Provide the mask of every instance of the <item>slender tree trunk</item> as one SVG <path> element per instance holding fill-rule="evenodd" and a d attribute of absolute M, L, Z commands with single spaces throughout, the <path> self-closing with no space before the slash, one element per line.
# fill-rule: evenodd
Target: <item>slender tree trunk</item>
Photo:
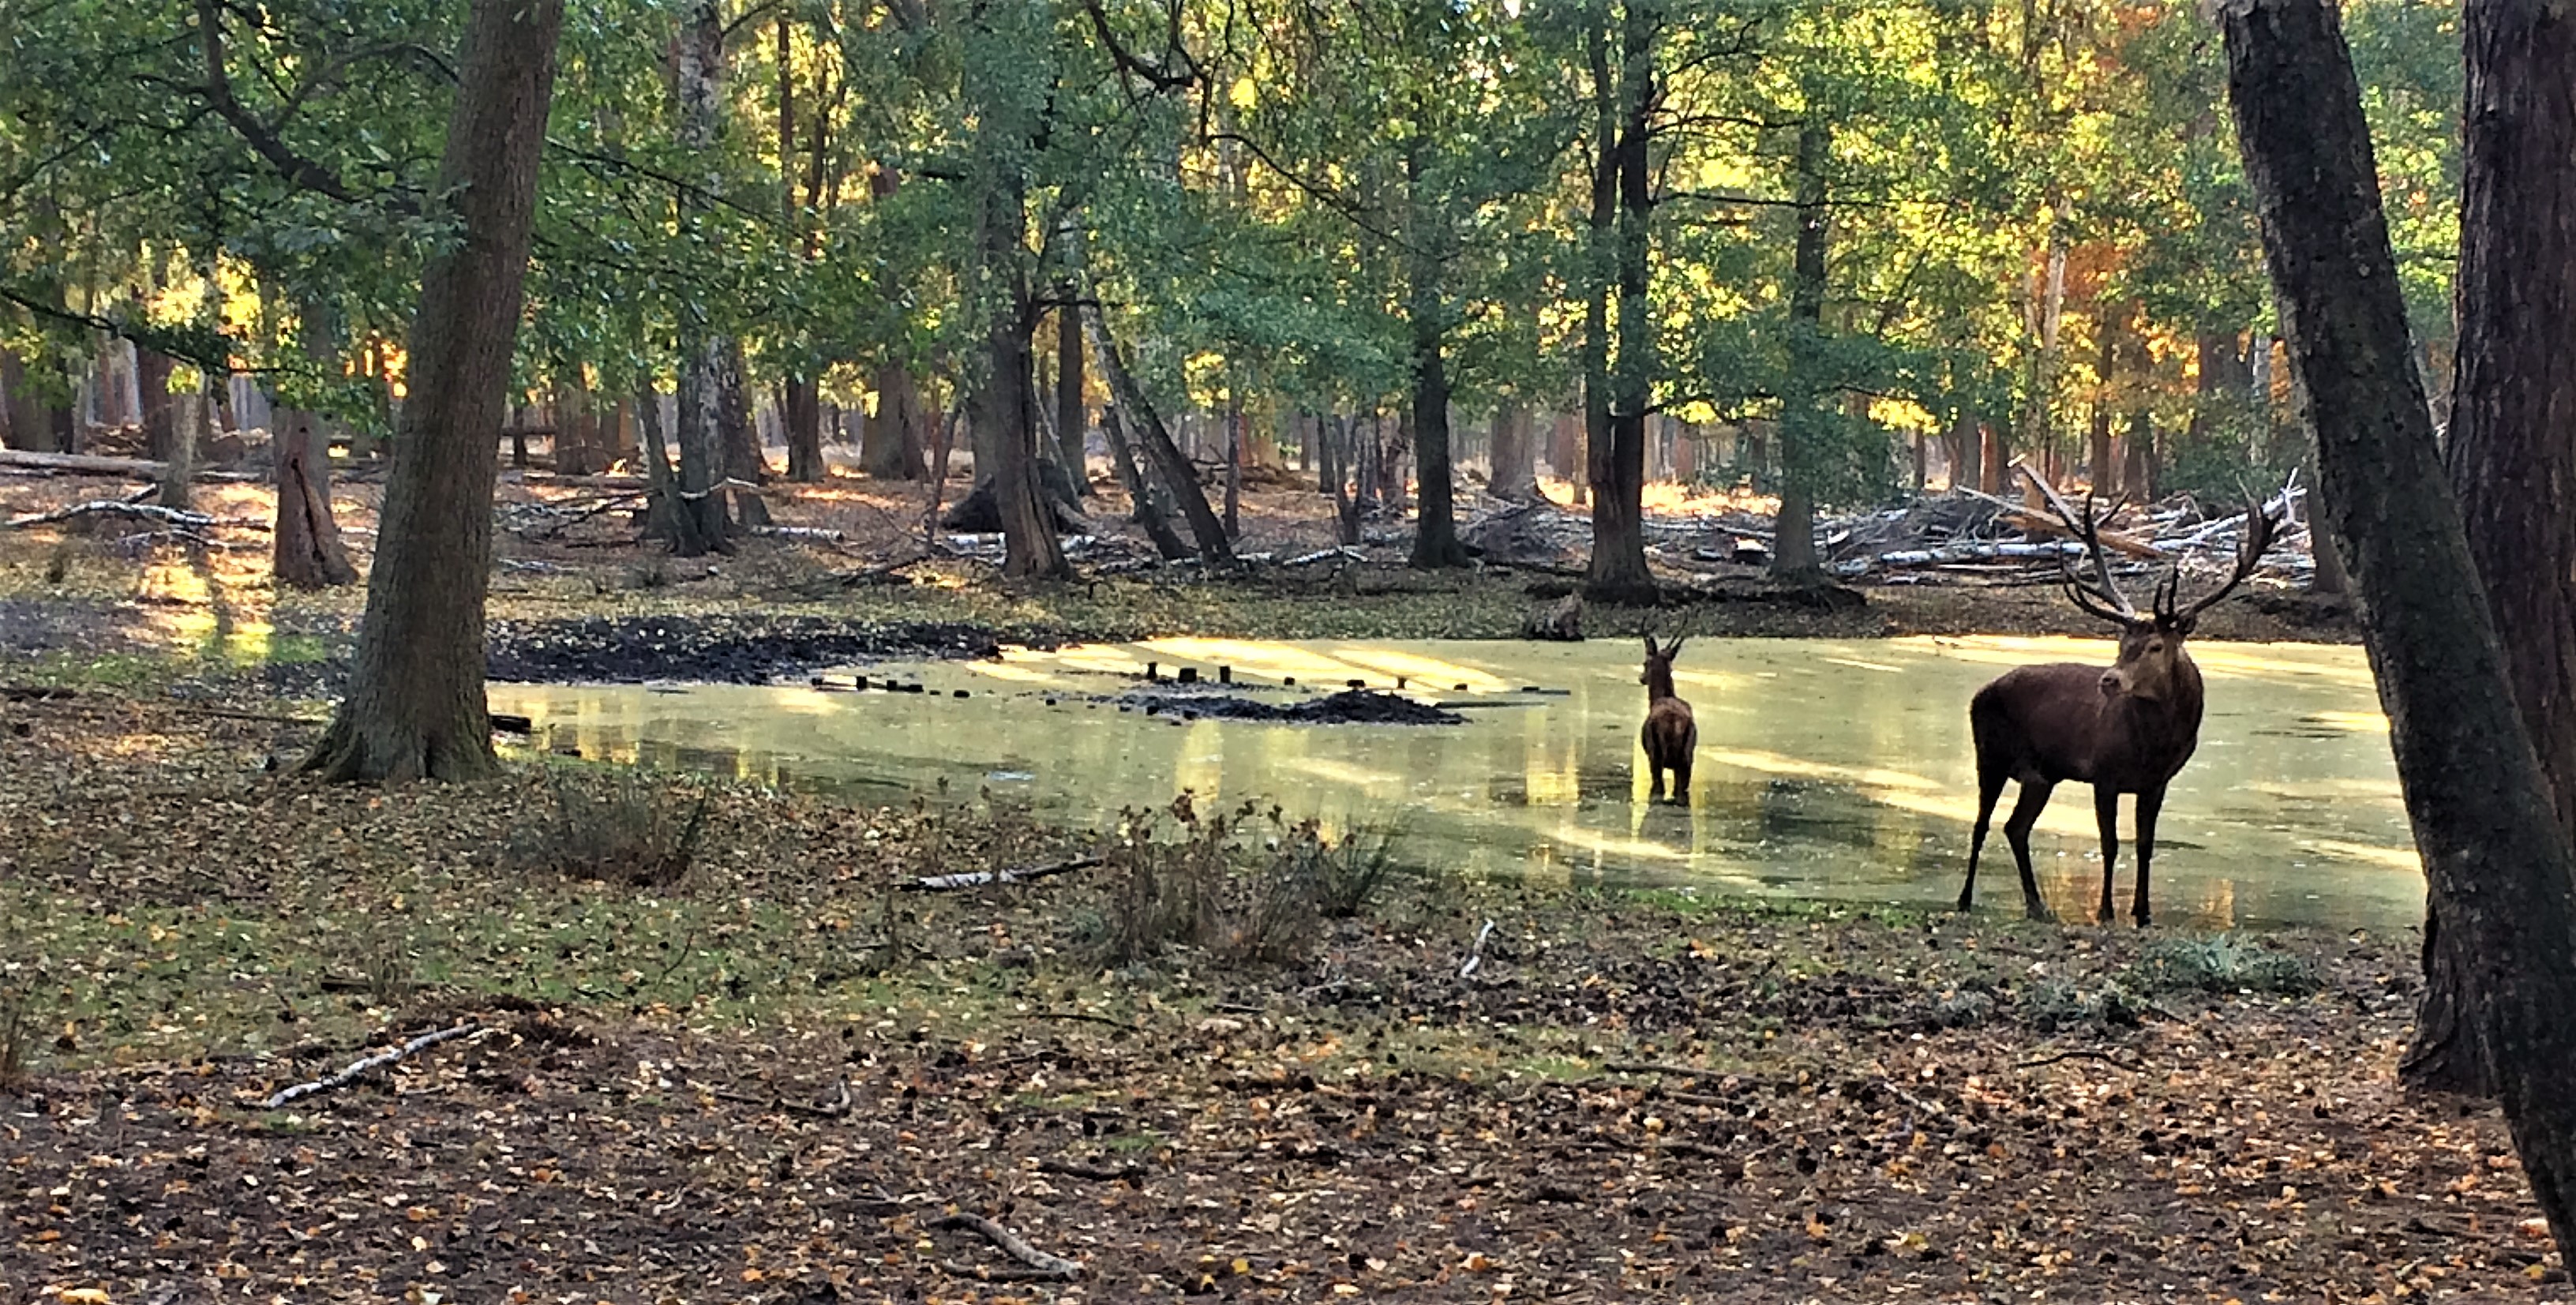
<path fill-rule="evenodd" d="M 828 469 L 824 451 L 819 383 L 810 378 L 792 375 L 784 382 L 782 412 L 788 447 L 788 479 L 800 483 L 819 483 L 827 478 Z"/>
<path fill-rule="evenodd" d="M 664 542 L 676 549 L 692 516 L 679 496 L 671 465 L 662 421 L 660 395 L 649 386 L 640 393 L 635 403 L 641 438 L 640 454 L 649 488 L 642 535 L 646 539 Z"/>
<path fill-rule="evenodd" d="M 1078 308 L 1068 304 L 1056 311 L 1057 359 L 1055 405 L 1060 459 L 1080 495 L 1091 493 L 1088 475 L 1087 452 L 1088 413 L 1085 395 L 1085 357 Z"/>
<path fill-rule="evenodd" d="M 173 369 L 173 360 L 166 354 L 138 346 L 136 352 L 136 388 L 140 408 L 146 458 L 166 461 L 176 433 L 176 423 L 169 383 Z"/>
<path fill-rule="evenodd" d="M 1952 433 L 1953 461 L 1951 475 L 1951 488 L 1981 488 L 1983 481 L 1983 440 L 1982 422 L 1976 411 L 1962 406 L 1954 420 Z"/>
<path fill-rule="evenodd" d="M 2099 380 L 2102 392 L 2096 398 L 2090 414 L 2087 455 L 2089 484 L 2093 493 L 2105 499 L 2120 493 L 2119 469 L 2113 457 L 2113 407 L 2111 390 L 2118 359 L 2118 326 L 2106 309 L 2097 324 Z"/>
<path fill-rule="evenodd" d="M 1226 414 L 1225 472 L 1223 522 L 1229 540 L 1240 538 L 1240 504 L 1242 480 L 1244 414 L 1238 394 L 1230 393 Z"/>
<path fill-rule="evenodd" d="M 2457 299 L 2459 334 L 2446 464 L 2496 629 L 2518 712 L 2551 789 L 2560 829 L 2576 837 L 2576 337 L 2568 333 L 2576 314 L 2576 14 L 2541 0 L 2475 0 L 2466 8 L 2467 115 Z M 2488 1095 L 2495 1077 L 2462 1019 L 2471 976 L 2456 948 L 2438 944 L 2451 931 L 2427 920 L 2427 993 L 2404 1071 L 2409 1085 Z"/>
<path fill-rule="evenodd" d="M 1130 375 L 1101 314 L 1095 310 L 1084 317 L 1101 373 L 1133 436 L 1142 444 L 1149 466 L 1159 474 L 1165 490 L 1181 509 L 1201 557 L 1212 563 L 1233 563 L 1231 541 L 1215 511 L 1208 504 L 1192 463 L 1175 443 L 1159 415 Z"/>
<path fill-rule="evenodd" d="M 763 453 L 753 408 L 744 350 L 739 336 L 724 336 L 724 351 L 716 381 L 719 433 L 722 445 L 724 476 L 755 485 L 767 484 L 773 476 Z M 767 509 L 758 495 L 736 490 L 733 494 L 742 526 L 768 525 Z"/>
<path fill-rule="evenodd" d="M 1832 437 L 1824 425 L 1829 419 L 1824 393 L 1822 312 L 1828 277 L 1829 210 L 1824 171 L 1830 140 L 1824 122 L 1812 119 L 1801 127 L 1797 140 L 1796 231 L 1790 307 L 1790 384 L 1781 424 L 1781 489 L 1770 570 L 1773 579 L 1802 585 L 1817 582 L 1823 577 L 1814 541 L 1815 517 L 1814 487 L 1822 468 L 1824 447 Z"/>
<path fill-rule="evenodd" d="M 563 0 L 474 0 L 437 188 L 453 207 L 461 240 L 429 261 L 408 349 L 412 381 L 387 483 L 378 546 L 348 694 L 304 767 L 340 780 L 468 779 L 496 771 L 485 698 L 485 599 L 491 564 L 492 497 L 504 393 L 521 312 L 538 170 L 563 16 Z"/>
<path fill-rule="evenodd" d="M 2410 362 L 2408 328 L 2357 80 L 2330 0 L 2230 0 L 2219 6 L 2238 133 L 2294 363 L 2312 404 L 2325 502 L 2361 593 L 2365 637 L 2391 725 L 2391 744 L 2471 1046 L 2496 1083 L 2527 1180 L 2565 1258 L 2576 1259 L 2576 1009 L 2576 862 L 2548 774 L 2528 735 L 2503 646 Z M 2564 101 L 2567 19 L 2539 0 L 2473 0 L 2467 11 L 2470 101 L 2461 315 L 2482 350 L 2506 355 L 2463 365 L 2462 409 L 2477 401 L 2467 381 L 2562 323 L 2519 320 L 2552 293 L 2496 301 L 2487 258 L 2523 251 L 2516 236 L 2545 230 L 2570 161 L 2547 104 Z M 2524 144 L 2556 154 L 2533 156 L 2538 172 L 2525 172 L 2515 150 Z M 2523 432 L 2492 424 L 2485 439 L 2510 442 Z M 2507 275 L 2555 277 L 2522 264 Z"/>
<path fill-rule="evenodd" d="M 1653 331 L 1647 296 L 1650 247 L 1651 181 L 1648 171 L 1648 128 L 1655 92 L 1652 59 L 1654 17 L 1648 6 L 1632 3 L 1623 7 L 1620 65 L 1614 91 L 1607 56 L 1606 5 L 1593 21 L 1589 43 L 1599 155 L 1593 179 L 1591 226 L 1595 275 L 1615 267 L 1617 342 L 1616 364 L 1602 363 L 1604 386 L 1597 401 L 1587 384 L 1587 423 L 1594 443 L 1590 455 L 1594 538 L 1584 589 L 1597 599 L 1654 602 L 1659 593 L 1645 560 L 1643 543 L 1644 427 L 1654 366 Z M 1596 344 L 1587 305 L 1587 350 Z"/>
<path fill-rule="evenodd" d="M 684 557 L 729 550 L 731 522 L 716 486 L 723 479 L 722 380 L 730 353 L 730 342 L 713 330 L 697 297 L 688 296 L 680 303 L 680 361 L 676 410 L 678 470 L 675 552 Z M 684 153 L 711 159 L 721 143 L 724 109 L 722 91 L 724 22 L 717 0 L 699 0 L 686 13 L 677 37 L 674 84 L 679 108 L 678 139 Z M 682 192 L 680 207 L 683 224 L 697 222 L 707 202 L 695 192 Z"/>

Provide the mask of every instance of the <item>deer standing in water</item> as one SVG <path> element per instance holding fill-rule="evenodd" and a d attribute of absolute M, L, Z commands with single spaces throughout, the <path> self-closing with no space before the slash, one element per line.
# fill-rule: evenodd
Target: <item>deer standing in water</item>
<path fill-rule="evenodd" d="M 1640 682 L 1647 687 L 1649 707 L 1640 735 L 1652 777 L 1651 799 L 1661 799 L 1666 795 L 1665 773 L 1670 772 L 1673 779 L 1671 795 L 1673 802 L 1687 805 L 1696 739 L 1696 728 L 1690 704 L 1676 696 L 1672 667 L 1685 639 L 1679 635 L 1659 649 L 1651 632 L 1644 635 L 1645 660 Z"/>
<path fill-rule="evenodd" d="M 2018 800 L 2004 828 L 2019 869 L 2028 916 L 2049 918 L 2033 873 L 2029 834 L 2058 782 L 2086 782 L 2093 787 L 2103 862 L 2099 920 L 2112 921 L 2117 798 L 2135 794 L 2138 868 L 2132 911 L 2137 926 L 2150 923 L 2149 881 L 2156 823 L 2168 784 L 2194 752 L 2205 705 L 2203 678 L 2183 647 L 2201 613 L 2233 591 L 2252 573 L 2271 540 L 2276 521 L 2259 505 L 2248 504 L 2247 529 L 2232 573 L 2221 587 L 2186 606 L 2178 606 L 2179 567 L 2157 587 L 2148 612 L 2140 614 L 2119 590 L 2105 562 L 2090 493 L 2080 516 L 2034 476 L 2058 514 L 2085 544 L 2096 578 L 2088 583 L 2061 559 L 2067 595 L 2079 608 L 2120 628 L 2118 659 L 2109 668 L 2075 664 L 2028 665 L 2009 671 L 1977 691 L 1969 708 L 1978 769 L 1979 800 L 1968 873 L 1956 906 L 1964 912 L 1972 905 L 1977 865 L 1993 811 L 2007 778 L 2019 784 Z"/>

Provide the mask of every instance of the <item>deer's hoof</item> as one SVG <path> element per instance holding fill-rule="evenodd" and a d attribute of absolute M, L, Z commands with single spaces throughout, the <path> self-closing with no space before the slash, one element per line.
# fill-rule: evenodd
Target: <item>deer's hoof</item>
<path fill-rule="evenodd" d="M 2026 919 L 2037 922 L 2055 923 L 2057 918 L 2052 910 L 2043 902 L 2036 900 L 2025 902 Z"/>

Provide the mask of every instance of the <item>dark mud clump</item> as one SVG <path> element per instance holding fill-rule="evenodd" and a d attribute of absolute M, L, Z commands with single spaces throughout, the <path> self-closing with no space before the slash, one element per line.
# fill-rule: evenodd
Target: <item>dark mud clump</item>
<path fill-rule="evenodd" d="M 487 677 L 501 681 L 634 683 L 652 680 L 760 684 L 777 677 L 832 665 L 887 658 L 987 659 L 998 656 L 1005 639 L 991 628 L 954 622 L 863 623 L 820 617 L 651 616 L 492 623 L 488 637 Z M 1008 640 L 1043 648 L 1055 646 L 1049 638 L 1035 637 Z"/>
<path fill-rule="evenodd" d="M 1120 700 L 1152 714 L 1168 714 L 1226 720 L 1302 724 L 1453 725 L 1465 722 L 1460 714 L 1398 695 L 1354 688 L 1293 704 L 1277 705 L 1235 695 L 1132 694 Z"/>

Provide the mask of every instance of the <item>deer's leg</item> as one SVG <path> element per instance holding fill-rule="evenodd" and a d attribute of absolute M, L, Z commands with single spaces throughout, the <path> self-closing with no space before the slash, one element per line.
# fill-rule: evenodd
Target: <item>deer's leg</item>
<path fill-rule="evenodd" d="M 1691 778 L 1693 757 L 1690 753 L 1685 753 L 1674 762 L 1672 798 L 1676 804 L 1687 806 L 1690 801 Z"/>
<path fill-rule="evenodd" d="M 2138 856 L 2139 863 L 2133 906 L 2133 919 L 2140 928 L 2147 927 L 2151 921 L 2149 880 L 2156 824 L 2165 792 L 2164 787 L 2160 785 L 2138 793 L 2136 809 Z"/>
<path fill-rule="evenodd" d="M 1956 905 L 1958 911 L 1965 912 L 1971 909 L 1980 855 L 1988 835 L 1992 811 L 1997 803 L 2007 777 L 2001 770 L 1988 771 L 1981 766 L 1979 778 L 1979 805 L 1974 827 L 1968 873 Z"/>
<path fill-rule="evenodd" d="M 2094 793 L 2097 822 L 2102 848 L 2102 883 L 2097 914 L 2097 921 L 2106 925 L 2115 921 L 2116 914 L 2113 902 L 2113 883 L 2118 845 L 2116 826 L 2118 791 L 2106 785 L 2097 784 Z"/>
<path fill-rule="evenodd" d="M 2029 845 L 2029 835 L 2052 793 L 2056 782 L 2024 780 L 2021 784 L 2016 805 L 2006 824 L 2006 836 L 2015 856 L 2024 891 L 2026 915 L 2032 919 L 2052 919 L 2053 915 L 2042 899 L 2036 881 Z"/>

